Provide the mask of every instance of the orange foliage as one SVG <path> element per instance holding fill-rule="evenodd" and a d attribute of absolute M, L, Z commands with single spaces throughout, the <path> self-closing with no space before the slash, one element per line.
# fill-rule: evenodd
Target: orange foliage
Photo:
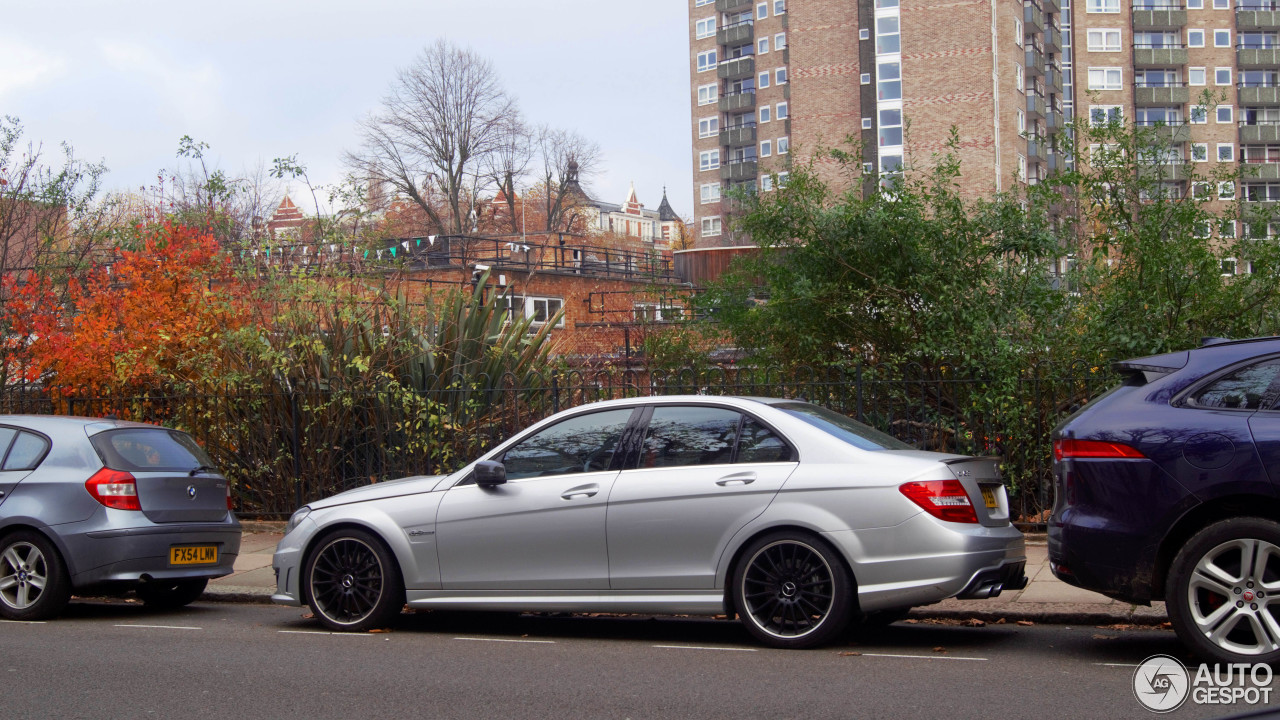
<path fill-rule="evenodd" d="M 66 392 L 100 392 L 106 390 L 142 390 L 166 387 L 176 381 L 197 380 L 216 370 L 217 342 L 224 333 L 243 326 L 246 316 L 228 261 L 211 234 L 185 226 L 165 223 L 138 227 L 137 250 L 115 250 L 113 260 L 67 281 L 63 299 L 55 282 L 47 275 L 28 274 L 20 283 L 10 283 L 13 330 L 31 339 L 25 349 L 30 379 L 43 378 L 46 383 L 61 385 Z"/>

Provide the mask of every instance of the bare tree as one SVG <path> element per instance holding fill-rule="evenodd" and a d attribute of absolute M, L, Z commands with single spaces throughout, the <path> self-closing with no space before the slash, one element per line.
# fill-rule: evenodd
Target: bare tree
<path fill-rule="evenodd" d="M 536 151 L 533 134 L 519 116 L 513 115 L 502 125 L 498 144 L 486 160 L 484 174 L 503 196 L 507 207 L 508 219 L 512 234 L 521 232 L 521 222 L 516 213 L 516 187 L 527 175 Z"/>
<path fill-rule="evenodd" d="M 571 211 L 584 199 L 585 191 L 583 186 L 596 173 L 601 154 L 599 145 L 575 132 L 544 127 L 539 130 L 537 142 L 541 166 L 538 182 L 542 187 L 544 208 L 545 230 L 549 232 L 571 232 L 581 230 L 575 226 L 576 214 Z"/>
<path fill-rule="evenodd" d="M 436 226 L 446 232 L 461 233 L 469 225 L 463 206 L 468 176 L 476 177 L 485 158 L 500 145 L 509 119 L 517 116 L 513 100 L 504 90 L 490 62 L 470 50 L 458 48 L 442 38 L 426 48 L 410 67 L 401 69 L 382 103 L 382 109 L 362 121 L 363 152 L 349 155 L 349 160 L 363 171 L 382 180 L 418 205 Z M 445 197 L 447 217 L 443 217 L 429 199 L 432 177 Z"/>

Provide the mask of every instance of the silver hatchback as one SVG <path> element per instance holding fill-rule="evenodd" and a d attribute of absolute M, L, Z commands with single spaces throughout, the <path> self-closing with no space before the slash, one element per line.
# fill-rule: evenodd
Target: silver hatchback
<path fill-rule="evenodd" d="M 309 604 L 322 624 L 337 630 L 366 630 L 390 622 L 404 606 L 441 609 L 716 614 L 742 617 L 745 627 L 763 642 L 778 647 L 805 648 L 831 640 L 853 621 L 886 622 L 901 617 L 907 609 L 953 596 L 986 597 L 1026 585 L 1023 537 L 1009 522 L 1007 497 L 994 460 L 917 451 L 861 423 L 808 403 L 776 399 L 683 396 L 607 401 L 562 412 L 538 423 L 452 475 L 410 478 L 363 487 L 309 504 L 294 514 L 273 558 L 279 586 L 273 600 L 287 605 Z"/>
<path fill-rule="evenodd" d="M 0 415 L 0 617 L 12 620 L 35 620 L 56 616 L 74 593 L 135 591 L 149 606 L 170 607 L 186 605 L 202 593 L 209 579 L 230 574 L 241 543 L 240 525 L 230 510 L 229 482 L 213 468 L 207 455 L 188 434 L 152 425 L 90 418 Z"/>

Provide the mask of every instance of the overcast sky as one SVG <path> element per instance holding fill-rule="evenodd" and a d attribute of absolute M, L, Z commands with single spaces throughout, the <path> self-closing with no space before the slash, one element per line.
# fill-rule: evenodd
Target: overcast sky
<path fill-rule="evenodd" d="M 55 161 L 58 142 L 69 141 L 83 159 L 106 162 L 108 190 L 131 190 L 155 184 L 158 169 L 178 167 L 177 143 L 184 134 L 212 146 L 208 158 L 232 176 L 276 157 L 296 154 L 317 184 L 339 179 L 343 151 L 357 148 L 356 119 L 378 106 L 397 68 L 409 64 L 426 44 L 441 36 L 489 58 L 530 121 L 575 130 L 601 144 L 603 169 L 591 187 L 596 198 L 621 203 L 632 180 L 645 207 L 657 208 L 665 184 L 676 212 L 690 217 L 693 203 L 689 117 L 687 4 L 673 0 L 635 3 L 604 0 L 400 0 L 221 0 L 209 3 L 131 0 L 4 1 L 0 37 L 0 113 L 20 118 L 28 140 L 42 143 Z"/>

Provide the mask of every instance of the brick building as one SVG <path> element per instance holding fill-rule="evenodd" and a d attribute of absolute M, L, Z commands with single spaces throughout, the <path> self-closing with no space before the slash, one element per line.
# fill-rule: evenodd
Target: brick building
<path fill-rule="evenodd" d="M 729 227 L 730 204 L 722 198 L 727 189 L 743 185 L 765 192 L 784 180 L 794 152 L 800 156 L 815 148 L 841 146 L 847 136 L 861 142 L 864 181 L 872 182 L 916 165 L 929 167 L 932 154 L 944 150 L 953 126 L 958 130 L 964 187 L 975 196 L 1015 188 L 1019 183 L 1036 182 L 1057 168 L 1062 160 L 1048 148 L 1050 136 L 1061 130 L 1070 105 L 1070 80 L 1062 71 L 1069 58 L 1062 32 L 1068 9 L 1056 0 L 690 0 L 690 56 L 695 224 L 699 248 L 741 246 Z"/>

